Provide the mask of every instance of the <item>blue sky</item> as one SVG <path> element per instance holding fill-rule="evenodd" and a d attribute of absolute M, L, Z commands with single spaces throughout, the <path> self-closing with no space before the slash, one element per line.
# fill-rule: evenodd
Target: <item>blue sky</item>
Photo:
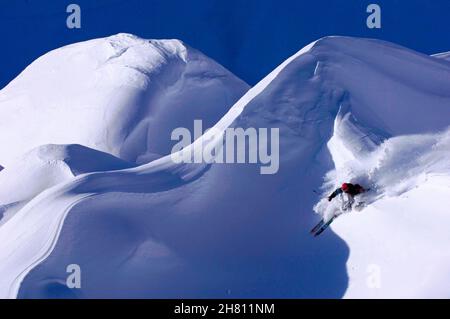
<path fill-rule="evenodd" d="M 48 51 L 66 44 L 122 32 L 133 33 L 145 38 L 179 38 L 213 58 L 250 84 L 254 84 L 289 56 L 313 40 L 328 35 L 345 35 L 378 38 L 394 42 L 428 54 L 450 50 L 449 31 L 450 0 L 298 0 L 70 0 L 0 0 L 0 32 L 2 44 L 0 51 L 1 70 L 0 75 L 0 88 L 2 88 L 36 58 Z M 82 28 L 78 30 L 67 29 L 65 22 L 68 14 L 64 11 L 69 3 L 78 3 L 82 10 Z M 369 3 L 378 3 L 382 9 L 382 26 L 380 30 L 368 29 L 365 23 L 367 15 L 366 8 Z"/>

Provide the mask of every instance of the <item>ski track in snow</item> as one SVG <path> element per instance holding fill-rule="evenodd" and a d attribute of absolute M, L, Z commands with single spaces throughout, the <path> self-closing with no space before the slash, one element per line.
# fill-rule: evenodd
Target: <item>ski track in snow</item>
<path fill-rule="evenodd" d="M 62 212 L 59 216 L 56 216 L 56 223 L 55 227 L 48 230 L 48 240 L 43 246 L 43 252 L 39 252 L 32 260 L 32 262 L 23 269 L 13 280 L 9 287 L 9 291 L 1 293 L 7 298 L 15 298 L 17 295 L 22 281 L 29 271 L 44 260 L 50 255 L 54 248 L 56 244 L 64 223 L 64 221 L 71 208 L 73 208 L 76 204 L 89 197 L 89 195 L 85 195 L 77 200 L 71 198 L 65 206 L 67 208 L 59 210 Z"/>

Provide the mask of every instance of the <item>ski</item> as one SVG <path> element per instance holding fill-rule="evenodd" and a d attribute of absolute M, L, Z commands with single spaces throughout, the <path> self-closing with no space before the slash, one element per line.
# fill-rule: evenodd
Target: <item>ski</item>
<path fill-rule="evenodd" d="M 333 216 L 329 221 L 325 223 L 314 233 L 314 237 L 316 237 L 320 235 L 323 231 L 325 231 L 334 220 L 337 216 Z"/>
<path fill-rule="evenodd" d="M 312 234 L 316 232 L 324 223 L 324 221 L 325 220 L 321 219 L 318 224 L 317 224 L 311 229 L 310 233 L 312 233 Z"/>
<path fill-rule="evenodd" d="M 326 223 L 323 218 L 311 229 L 310 233 L 316 237 L 326 230 L 330 225 L 339 215 L 348 212 L 352 212 L 353 208 L 357 211 L 364 209 L 366 204 L 364 201 L 356 203 L 356 205 L 354 205 L 355 202 L 354 197 L 359 194 L 369 192 L 371 188 L 365 190 L 358 184 L 354 185 L 352 184 L 344 183 L 342 187 L 335 190 L 328 198 L 329 201 L 338 195 L 339 195 L 341 200 L 341 204 L 340 213 L 338 212 L 329 220 Z M 361 191 L 356 191 L 353 193 L 349 192 L 347 196 L 348 196 L 348 200 L 346 201 L 343 196 L 345 191 L 344 184 L 347 188 L 350 187 L 361 189 Z M 314 193 L 319 195 L 319 191 L 313 190 Z"/>

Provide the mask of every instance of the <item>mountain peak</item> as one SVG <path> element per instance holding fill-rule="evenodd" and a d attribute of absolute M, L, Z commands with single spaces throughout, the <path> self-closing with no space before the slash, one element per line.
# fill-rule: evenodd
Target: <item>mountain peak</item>
<path fill-rule="evenodd" d="M 442 103 L 443 99 L 450 99 L 450 66 L 437 59 L 385 41 L 370 39 L 332 36 L 322 38 L 310 44 L 289 58 L 252 89 L 240 100 L 248 102 L 238 120 L 253 125 L 272 125 L 280 122 L 292 128 L 297 134 L 302 130 L 303 124 L 309 121 L 319 121 L 325 117 L 334 119 L 342 103 L 348 104 L 353 114 L 363 123 L 369 123 L 389 135 L 417 133 L 446 128 L 448 124 L 447 117 L 442 115 L 450 112 L 446 104 Z M 257 92 L 263 90 L 265 99 L 269 95 L 276 103 L 260 104 Z M 412 118 L 405 117 L 412 113 L 417 115 Z"/>
<path fill-rule="evenodd" d="M 77 43 L 54 50 L 37 59 L 4 89 L 0 91 L 0 107 L 4 113 L 0 120 L 0 144 L 11 146 L 0 150 L 0 163 L 8 166 L 15 158 L 40 145 L 49 144 L 79 144 L 110 153 L 127 161 L 142 163 L 147 158 L 159 157 L 169 153 L 172 145 L 170 138 L 171 131 L 177 127 L 192 127 L 194 119 L 204 119 L 207 126 L 212 126 L 248 88 L 248 85 L 216 62 L 178 40 L 146 40 L 130 34 L 122 33 L 108 37 Z M 169 119 L 175 114 L 178 120 L 174 122 Z"/>
<path fill-rule="evenodd" d="M 198 52 L 187 46 L 183 41 L 176 39 L 144 39 L 132 34 L 126 33 L 121 33 L 104 38 L 97 39 L 98 42 L 107 41 L 111 46 L 119 51 L 123 50 L 127 50 L 133 47 L 143 47 L 149 50 L 151 49 L 159 51 L 159 52 L 168 56 L 171 55 L 176 56 L 180 58 L 186 62 L 187 58 L 188 52 Z"/>

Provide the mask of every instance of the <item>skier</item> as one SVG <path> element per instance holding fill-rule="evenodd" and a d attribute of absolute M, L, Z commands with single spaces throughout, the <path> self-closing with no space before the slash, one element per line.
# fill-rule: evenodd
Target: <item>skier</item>
<path fill-rule="evenodd" d="M 352 206 L 355 200 L 354 199 L 355 196 L 364 193 L 370 189 L 366 189 L 359 184 L 343 183 L 341 187 L 337 188 L 333 193 L 328 196 L 328 201 L 330 201 L 334 198 L 339 195 L 343 196 L 343 194 L 347 194 L 348 201 L 344 203 L 343 197 L 342 211 L 347 211 L 352 209 Z M 322 218 L 320 222 L 310 231 L 316 237 L 322 233 L 340 214 L 336 214 L 326 221 Z M 361 202 L 356 205 L 358 209 L 365 204 Z"/>
<path fill-rule="evenodd" d="M 348 201 L 347 202 L 343 204 L 343 210 L 346 210 L 351 209 L 354 202 L 354 198 L 355 196 L 363 193 L 366 192 L 366 188 L 365 190 L 360 184 L 343 183 L 341 187 L 336 189 L 332 194 L 328 196 L 328 201 L 330 201 L 338 195 L 345 193 L 348 197 Z"/>

